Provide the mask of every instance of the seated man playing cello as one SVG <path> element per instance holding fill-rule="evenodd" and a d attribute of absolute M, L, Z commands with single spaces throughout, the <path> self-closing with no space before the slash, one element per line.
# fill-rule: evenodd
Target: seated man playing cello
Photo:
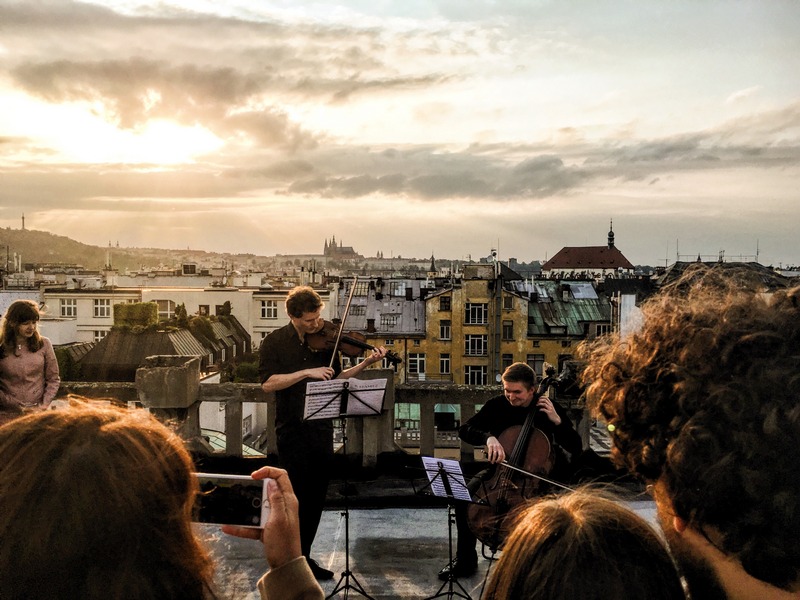
<path fill-rule="evenodd" d="M 459 428 L 459 438 L 474 446 L 485 445 L 488 460 L 493 466 L 474 477 L 468 485 L 471 493 L 483 501 L 483 505 L 461 503 L 456 506 L 457 550 L 454 560 L 439 572 L 439 579 L 446 580 L 450 577 L 468 577 L 477 571 L 476 535 L 472 527 L 480 532 L 488 522 L 493 534 L 483 542 L 496 549 L 503 537 L 502 522 L 505 515 L 532 495 L 539 495 L 544 491 L 539 479 L 522 474 L 502 464 L 514 466 L 548 477 L 557 477 L 559 471 L 563 471 L 569 458 L 582 453 L 582 441 L 566 412 L 558 403 L 551 400 L 536 389 L 536 374 L 529 365 L 519 362 L 509 366 L 502 375 L 503 394 L 489 399 L 478 412 Z"/>

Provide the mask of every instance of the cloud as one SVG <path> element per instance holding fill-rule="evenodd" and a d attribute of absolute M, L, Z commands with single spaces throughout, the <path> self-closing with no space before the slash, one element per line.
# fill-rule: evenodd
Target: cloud
<path fill-rule="evenodd" d="M 727 105 L 735 104 L 754 96 L 762 90 L 762 86 L 756 85 L 732 93 L 726 98 L 725 103 Z"/>

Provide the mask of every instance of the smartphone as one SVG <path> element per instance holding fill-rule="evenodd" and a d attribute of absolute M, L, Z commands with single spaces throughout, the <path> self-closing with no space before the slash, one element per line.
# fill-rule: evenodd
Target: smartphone
<path fill-rule="evenodd" d="M 193 513 L 193 521 L 201 523 L 222 525 L 227 524 L 258 528 L 264 527 L 269 514 L 269 504 L 267 494 L 267 479 L 255 480 L 249 476 L 211 473 L 195 473 L 199 484 L 199 489 Z"/>

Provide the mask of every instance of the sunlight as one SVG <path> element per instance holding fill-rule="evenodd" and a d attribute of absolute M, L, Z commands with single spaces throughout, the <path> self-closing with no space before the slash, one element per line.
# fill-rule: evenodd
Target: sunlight
<path fill-rule="evenodd" d="M 199 126 L 185 127 L 166 120 L 154 120 L 147 123 L 141 131 L 123 131 L 111 126 L 101 126 L 84 133 L 82 137 L 72 138 L 63 148 L 64 153 L 75 157 L 79 162 L 102 163 L 144 163 L 168 165 L 190 162 L 195 157 L 218 149 L 224 142 L 205 128 Z"/>
<path fill-rule="evenodd" d="M 18 136 L 28 143 L 14 153 L 7 151 L 6 158 L 24 159 L 46 151 L 50 159 L 58 162 L 79 163 L 151 164 L 168 165 L 192 162 L 194 158 L 219 149 L 225 142 L 201 125 L 185 126 L 166 120 L 150 120 L 138 130 L 123 130 L 101 117 L 102 111 L 80 103 L 52 105 L 22 94 L 0 92 L 0 97 L 9 109 L 0 116 L 0 127 L 6 136 Z"/>

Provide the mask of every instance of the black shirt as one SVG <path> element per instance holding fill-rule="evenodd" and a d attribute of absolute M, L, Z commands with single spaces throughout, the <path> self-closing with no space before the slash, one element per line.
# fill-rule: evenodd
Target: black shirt
<path fill-rule="evenodd" d="M 292 322 L 272 332 L 263 339 L 260 348 L 259 376 L 262 383 L 275 374 L 288 374 L 305 369 L 330 366 L 331 353 L 327 351 L 318 352 L 310 349 L 305 342 L 301 342 Z M 279 436 L 287 430 L 303 424 L 306 386 L 313 379 L 306 378 L 293 385 L 275 392 L 276 400 L 276 429 Z M 332 430 L 331 420 L 321 420 L 307 421 L 306 425 L 315 424 L 319 428 Z M 333 366 L 335 373 L 339 374 L 341 367 L 337 356 Z"/>

